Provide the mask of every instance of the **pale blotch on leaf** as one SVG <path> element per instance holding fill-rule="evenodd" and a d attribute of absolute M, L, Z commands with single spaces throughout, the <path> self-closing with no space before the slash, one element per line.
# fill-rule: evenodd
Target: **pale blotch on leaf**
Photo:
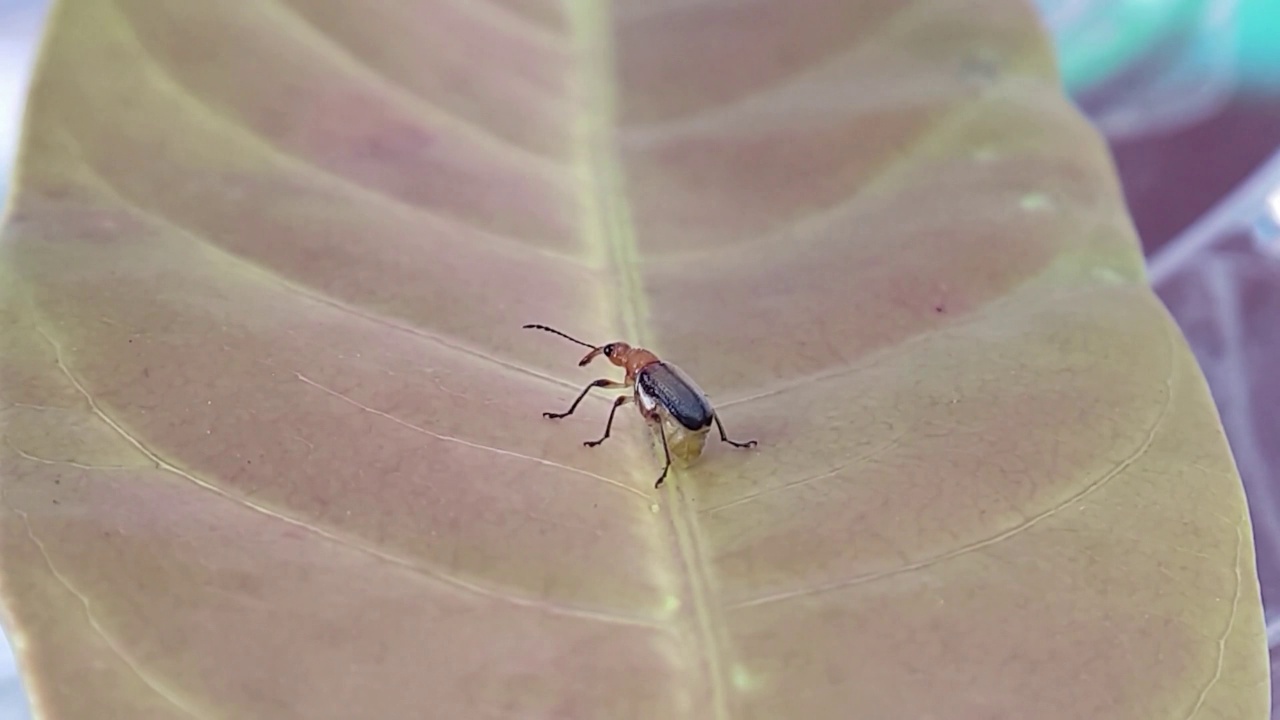
<path fill-rule="evenodd" d="M 971 158 L 976 162 L 983 163 L 989 163 L 994 161 L 1002 155 L 999 150 L 993 147 L 983 147 L 976 150 L 971 154 Z"/>
<path fill-rule="evenodd" d="M 676 595 L 669 595 L 664 598 L 663 608 L 664 614 L 673 615 L 681 608 L 681 601 Z"/>
<path fill-rule="evenodd" d="M 1129 279 L 1114 269 L 1106 266 L 1099 266 L 1091 269 L 1091 274 L 1095 280 L 1104 283 L 1114 285 L 1120 285 L 1128 283 Z"/>
<path fill-rule="evenodd" d="M 1045 210 L 1051 207 L 1052 202 L 1048 196 L 1041 192 L 1024 194 L 1019 202 L 1020 208 L 1027 212 Z"/>
<path fill-rule="evenodd" d="M 755 680 L 744 666 L 740 664 L 735 664 L 732 669 L 731 674 L 731 679 L 733 686 L 739 690 L 746 691 L 752 689 L 756 684 Z"/>

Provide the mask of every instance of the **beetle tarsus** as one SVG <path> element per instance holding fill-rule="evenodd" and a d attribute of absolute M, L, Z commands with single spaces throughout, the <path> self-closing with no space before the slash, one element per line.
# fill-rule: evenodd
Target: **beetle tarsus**
<path fill-rule="evenodd" d="M 757 441 L 753 439 L 748 441 L 742 442 L 733 441 L 727 437 L 725 430 L 717 414 L 714 418 L 716 424 L 719 430 L 720 438 L 722 441 L 739 448 L 749 448 L 757 445 Z"/>

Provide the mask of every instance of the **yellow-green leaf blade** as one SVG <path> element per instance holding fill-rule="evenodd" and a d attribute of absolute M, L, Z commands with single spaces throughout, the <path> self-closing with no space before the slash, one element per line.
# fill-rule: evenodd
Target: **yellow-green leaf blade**
<path fill-rule="evenodd" d="M 1266 657 L 1244 498 L 1198 368 L 1141 276 L 1141 259 L 1103 146 L 1062 97 L 1030 9 L 1002 0 L 957 4 L 878 2 L 415 3 L 359 11 L 329 0 L 250 4 L 101 0 L 58 7 L 33 98 L 18 193 L 3 236 L 3 575 L 7 614 L 36 708 L 48 716 L 217 717 L 385 717 L 1265 717 Z M 622 409 L 607 443 L 589 450 L 609 410 L 601 396 L 553 423 L 588 381 L 620 372 L 573 366 L 582 349 L 519 325 L 544 321 L 595 342 L 639 342 L 687 370 L 712 395 L 731 438 L 760 440 L 757 449 L 733 450 L 712 434 L 703 460 L 652 489 L 662 463 L 633 407 Z"/>

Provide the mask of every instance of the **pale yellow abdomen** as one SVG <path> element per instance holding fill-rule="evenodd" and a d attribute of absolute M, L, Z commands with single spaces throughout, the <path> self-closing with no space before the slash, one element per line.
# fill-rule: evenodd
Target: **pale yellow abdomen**
<path fill-rule="evenodd" d="M 702 453 L 705 446 L 709 428 L 692 431 L 684 427 L 677 422 L 667 419 L 662 424 L 667 436 L 667 442 L 673 463 L 683 466 L 687 466 L 693 463 Z"/>

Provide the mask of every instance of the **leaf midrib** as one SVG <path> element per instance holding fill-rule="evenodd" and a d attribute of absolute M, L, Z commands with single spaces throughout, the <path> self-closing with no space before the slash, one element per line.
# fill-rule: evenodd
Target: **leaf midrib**
<path fill-rule="evenodd" d="M 644 346 L 653 339 L 647 327 L 648 312 L 636 240 L 615 143 L 616 116 L 615 51 L 612 42 L 611 3 L 600 0 L 573 0 L 567 5 L 579 67 L 579 107 L 576 117 L 575 168 L 582 198 L 584 243 L 599 264 L 606 268 L 613 282 L 606 285 L 607 294 L 598 306 L 611 307 L 625 339 Z M 712 572 L 704 552 L 695 512 L 680 490 L 680 469 L 673 467 L 663 491 L 666 513 L 679 556 L 692 614 L 675 615 L 687 617 L 696 646 L 697 659 L 705 674 L 712 719 L 724 720 L 730 716 L 723 658 L 727 644 L 721 617 L 714 610 L 718 605 Z"/>

